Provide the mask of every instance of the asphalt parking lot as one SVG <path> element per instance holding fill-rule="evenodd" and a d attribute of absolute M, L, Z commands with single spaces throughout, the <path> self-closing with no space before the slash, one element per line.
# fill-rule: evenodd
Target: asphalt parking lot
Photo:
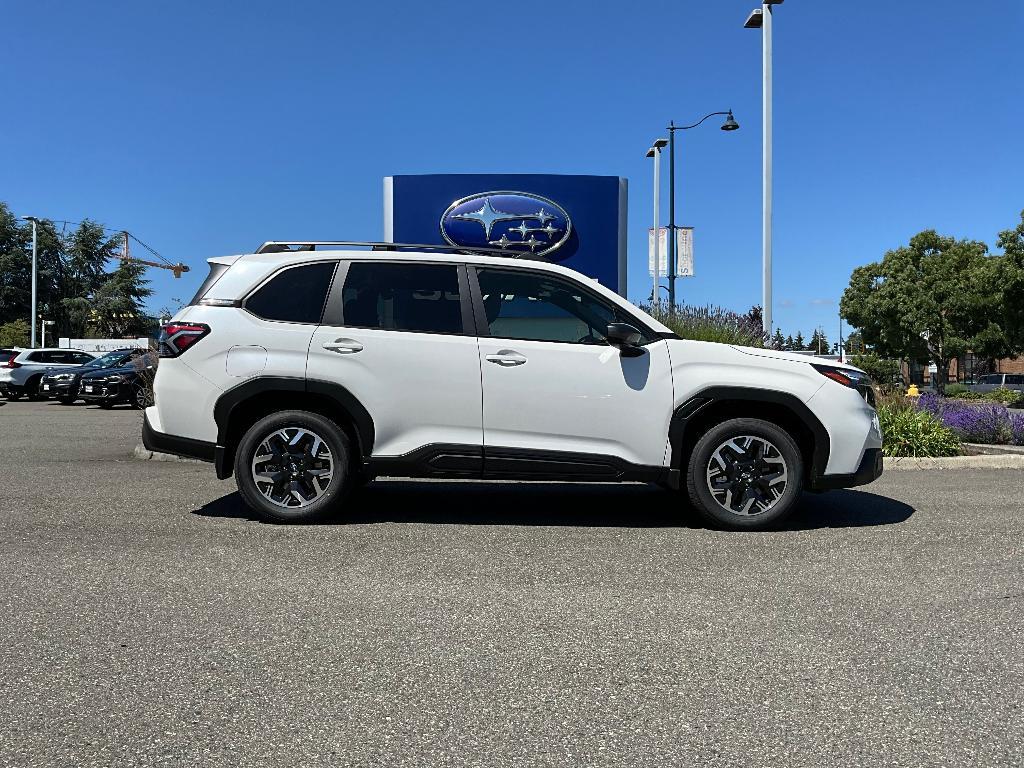
<path fill-rule="evenodd" d="M 278 527 L 259 523 L 241 506 L 231 481 L 218 481 L 205 465 L 134 461 L 140 416 L 134 411 L 0 401 L 0 573 L 0 766 L 615 766 L 718 765 L 811 766 L 1022 765 L 1024 758 L 1024 484 L 1018 471 L 896 472 L 863 489 L 807 497 L 787 530 L 756 534 L 708 531 L 667 494 L 640 486 L 376 482 L 355 495 L 347 522 L 313 527 Z"/>

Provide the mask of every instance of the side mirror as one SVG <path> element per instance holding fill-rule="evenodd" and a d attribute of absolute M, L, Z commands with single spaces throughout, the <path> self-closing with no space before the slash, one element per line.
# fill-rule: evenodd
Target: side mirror
<path fill-rule="evenodd" d="M 621 353 L 626 356 L 637 356 L 643 353 L 643 348 L 639 346 L 641 338 L 641 331 L 626 323 L 610 323 L 607 328 L 606 339 L 609 345 L 619 348 Z"/>

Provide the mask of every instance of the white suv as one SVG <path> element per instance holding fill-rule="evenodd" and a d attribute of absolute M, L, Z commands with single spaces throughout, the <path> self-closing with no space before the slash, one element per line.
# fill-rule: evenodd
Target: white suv
<path fill-rule="evenodd" d="M 755 528 L 776 522 L 792 510 L 801 492 L 866 484 L 881 474 L 881 438 L 870 382 L 860 370 L 766 349 L 681 340 L 672 331 L 593 279 L 552 263 L 432 249 L 357 250 L 350 244 L 267 243 L 256 254 L 212 259 L 209 276 L 194 298 L 163 330 L 154 406 L 147 409 L 143 437 L 148 449 L 214 461 L 220 479 L 234 475 L 244 501 L 268 520 L 306 521 L 338 510 L 352 485 L 379 476 L 658 483 L 674 489 L 685 488 L 694 506 L 709 520 L 734 528 Z"/>

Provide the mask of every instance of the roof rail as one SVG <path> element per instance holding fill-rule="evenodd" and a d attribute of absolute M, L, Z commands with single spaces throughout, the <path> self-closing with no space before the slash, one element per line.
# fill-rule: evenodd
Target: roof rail
<path fill-rule="evenodd" d="M 417 250 L 461 253 L 512 258 L 523 258 L 542 261 L 549 261 L 545 258 L 535 254 L 519 251 L 512 251 L 496 248 L 481 248 L 450 245 L 355 241 L 266 241 L 255 252 L 255 254 L 294 251 L 315 251 L 319 247 L 362 247 L 377 251 Z"/>

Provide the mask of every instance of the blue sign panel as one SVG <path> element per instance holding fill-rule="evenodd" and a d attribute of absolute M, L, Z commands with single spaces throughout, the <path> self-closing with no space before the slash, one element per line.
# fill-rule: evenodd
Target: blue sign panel
<path fill-rule="evenodd" d="M 588 275 L 624 296 L 626 291 L 626 180 L 619 177 L 509 174 L 453 175 L 408 175 L 388 177 L 384 179 L 384 239 L 389 242 L 464 246 L 468 252 L 480 247 L 507 251 L 509 256 L 557 262 Z"/>

